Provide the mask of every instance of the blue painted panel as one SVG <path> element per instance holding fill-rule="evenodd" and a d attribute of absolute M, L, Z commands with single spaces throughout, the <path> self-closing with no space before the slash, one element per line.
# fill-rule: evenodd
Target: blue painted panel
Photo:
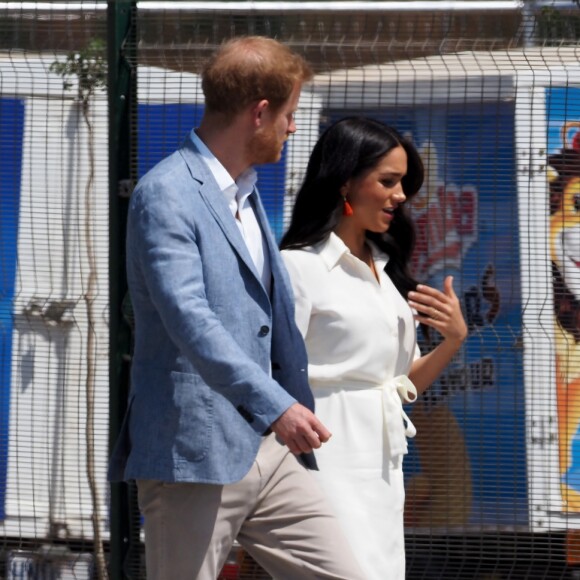
<path fill-rule="evenodd" d="M 7 472 L 9 425 L 9 414 L 12 350 L 12 333 L 13 327 L 12 306 L 14 296 L 17 255 L 18 230 L 24 119 L 24 104 L 22 100 L 0 98 L 0 519 L 5 519 L 5 500 Z"/>
<path fill-rule="evenodd" d="M 138 172 L 139 178 L 159 161 L 173 152 L 187 135 L 191 129 L 199 125 L 203 112 L 203 104 L 140 104 L 138 108 Z M 286 170 L 286 148 L 284 148 L 282 159 L 277 163 L 256 167 L 258 175 L 258 187 L 262 201 L 266 210 L 270 224 L 278 240 L 283 232 L 283 211 Z"/>

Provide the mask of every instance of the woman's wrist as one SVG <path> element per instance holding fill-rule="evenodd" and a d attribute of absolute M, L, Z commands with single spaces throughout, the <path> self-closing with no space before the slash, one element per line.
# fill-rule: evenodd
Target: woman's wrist
<path fill-rule="evenodd" d="M 466 339 L 467 335 L 464 337 L 445 337 L 445 338 L 442 344 L 446 344 L 447 347 L 453 349 L 454 351 L 458 351 L 461 347 Z"/>

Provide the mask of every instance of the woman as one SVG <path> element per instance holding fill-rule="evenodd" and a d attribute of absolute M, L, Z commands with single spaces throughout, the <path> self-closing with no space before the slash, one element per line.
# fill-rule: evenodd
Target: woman
<path fill-rule="evenodd" d="M 303 184 L 297 196 L 291 223 L 280 245 L 295 289 L 297 323 L 305 339 L 309 358 L 309 377 L 316 401 L 317 415 L 333 434 L 331 440 L 316 451 L 320 479 L 369 580 L 402 579 L 405 574 L 404 532 L 403 518 L 404 498 L 402 460 L 407 451 L 406 436 L 414 436 L 414 428 L 402 409 L 402 400 L 411 401 L 428 388 L 454 356 L 468 333 L 450 277 L 445 278 L 443 291 L 417 284 L 408 271 L 414 240 L 414 226 L 405 211 L 404 202 L 417 193 L 423 181 L 423 164 L 414 146 L 393 129 L 375 120 L 358 117 L 343 119 L 326 130 L 314 148 Z M 439 332 L 444 337 L 438 347 L 421 357 L 416 339 L 417 322 Z"/>

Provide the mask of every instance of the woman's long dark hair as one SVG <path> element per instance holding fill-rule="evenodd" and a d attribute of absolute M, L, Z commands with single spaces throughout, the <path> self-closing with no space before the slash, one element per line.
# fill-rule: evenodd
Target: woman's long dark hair
<path fill-rule="evenodd" d="M 309 161 L 304 181 L 297 195 L 290 225 L 281 242 L 281 249 L 296 249 L 314 245 L 325 239 L 336 228 L 342 215 L 344 200 L 341 194 L 341 188 L 349 179 L 356 178 L 375 167 L 380 160 L 394 148 L 401 146 L 406 150 L 408 161 L 408 172 L 401 182 L 407 200 L 414 196 L 422 185 L 424 176 L 423 163 L 413 144 L 402 136 L 397 130 L 376 120 L 364 117 L 348 117 L 333 124 L 322 134 L 314 148 Z M 399 205 L 395 211 L 394 218 L 387 232 L 383 234 L 367 232 L 366 236 L 390 257 L 385 270 L 403 297 L 418 284 L 409 273 L 409 266 L 415 242 L 415 231 L 414 226 L 403 205 Z"/>

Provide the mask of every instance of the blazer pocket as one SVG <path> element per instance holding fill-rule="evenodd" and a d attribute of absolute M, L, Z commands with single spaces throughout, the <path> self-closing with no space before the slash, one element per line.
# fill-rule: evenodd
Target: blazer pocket
<path fill-rule="evenodd" d="M 174 410 L 178 424 L 175 435 L 175 450 L 177 454 L 176 460 L 195 461 L 201 461 L 206 457 L 209 451 L 212 432 L 213 414 L 214 409 L 211 389 L 203 381 L 199 375 L 172 371 L 171 378 L 174 388 Z"/>

